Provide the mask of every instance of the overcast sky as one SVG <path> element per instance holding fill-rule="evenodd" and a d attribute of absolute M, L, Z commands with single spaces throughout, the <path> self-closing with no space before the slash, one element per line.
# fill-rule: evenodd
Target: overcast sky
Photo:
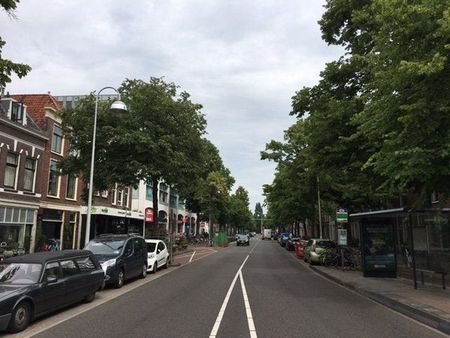
<path fill-rule="evenodd" d="M 240 185 L 249 190 L 251 211 L 257 202 L 263 202 L 262 185 L 272 182 L 275 165 L 260 160 L 260 152 L 271 139 L 282 140 L 284 132 L 295 120 L 289 116 L 292 95 L 304 86 L 314 86 L 325 63 L 337 58 L 342 52 L 335 47 L 328 46 L 322 41 L 318 21 L 322 15 L 324 0 L 165 0 L 104 1 L 30 0 L 20 2 L 13 18 L 0 12 L 0 36 L 7 42 L 2 56 L 31 66 L 33 70 L 23 79 L 15 79 L 5 89 L 12 94 L 36 94 L 50 92 L 54 95 L 80 95 L 109 86 L 118 87 L 125 78 L 136 78 L 147 80 L 152 76 L 159 77 L 164 76 L 166 81 L 174 82 L 192 95 L 192 101 L 203 104 L 208 124 L 208 137 L 219 149 L 222 158 L 236 180 L 235 188 Z"/>

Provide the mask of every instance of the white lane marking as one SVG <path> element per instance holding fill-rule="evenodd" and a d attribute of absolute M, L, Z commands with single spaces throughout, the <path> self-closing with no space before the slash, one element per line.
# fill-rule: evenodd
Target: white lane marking
<path fill-rule="evenodd" d="M 212 337 L 216 337 L 224 314 L 230 297 L 235 284 L 240 273 L 244 265 L 250 256 L 248 254 L 244 261 L 241 265 L 233 279 L 233 280 L 228 290 L 223 303 L 220 309 L 214 325 L 212 329 L 209 337 L 212 338 Z"/>
<path fill-rule="evenodd" d="M 249 327 L 250 337 L 253 338 L 257 338 L 256 328 L 255 327 L 252 315 L 251 309 L 246 290 L 242 273 L 242 269 L 239 273 L 239 276 L 243 295 L 247 319 Z"/>
<path fill-rule="evenodd" d="M 189 263 L 193 261 L 192 260 L 196 252 L 197 251 L 194 251 L 191 256 L 189 262 Z"/>
<path fill-rule="evenodd" d="M 259 245 L 260 241 L 258 241 L 253 247 L 249 253 L 249 255 L 252 254 L 252 253 L 257 246 Z"/>

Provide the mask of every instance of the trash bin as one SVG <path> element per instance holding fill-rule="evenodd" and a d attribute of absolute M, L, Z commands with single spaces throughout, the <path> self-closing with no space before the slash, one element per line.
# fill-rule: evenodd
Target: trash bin
<path fill-rule="evenodd" d="M 306 245 L 307 241 L 301 240 L 297 242 L 295 242 L 295 252 L 297 257 L 300 258 L 304 258 L 305 250 Z"/>

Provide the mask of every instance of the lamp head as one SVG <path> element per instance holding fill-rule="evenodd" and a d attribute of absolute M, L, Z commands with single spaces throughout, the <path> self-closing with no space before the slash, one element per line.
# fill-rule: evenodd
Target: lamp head
<path fill-rule="evenodd" d="M 111 104 L 110 111 L 115 114 L 120 115 L 124 115 L 128 111 L 127 107 L 124 102 L 120 101 L 121 100 L 116 100 Z"/>

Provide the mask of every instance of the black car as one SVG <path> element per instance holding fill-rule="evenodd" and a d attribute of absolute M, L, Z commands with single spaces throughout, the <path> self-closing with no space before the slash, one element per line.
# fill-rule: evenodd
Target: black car
<path fill-rule="evenodd" d="M 98 261 L 91 252 L 83 250 L 65 250 L 56 252 L 41 252 L 9 258 L 0 263 L 0 330 L 7 330 L 11 332 L 18 332 L 24 330 L 28 325 L 30 321 L 39 316 L 49 313 L 66 306 L 82 301 L 92 301 L 95 297 L 96 292 L 104 285 L 104 274 Z"/>
<path fill-rule="evenodd" d="M 122 235 L 104 234 L 92 240 L 86 245 L 85 249 L 92 251 L 97 258 L 101 265 L 105 274 L 105 278 L 106 284 L 110 284 L 117 288 L 121 288 L 126 280 L 136 277 L 145 278 L 147 274 L 147 247 L 144 238 L 140 236 L 126 234 Z"/>
<path fill-rule="evenodd" d="M 289 237 L 285 244 L 286 250 L 291 251 L 295 250 L 295 243 L 300 241 L 300 238 L 298 237 Z"/>
<path fill-rule="evenodd" d="M 279 237 L 278 238 L 279 243 L 282 247 L 286 247 L 285 246 L 289 238 L 289 233 L 281 233 Z"/>
<path fill-rule="evenodd" d="M 246 235 L 239 234 L 239 236 L 238 234 L 236 239 L 237 243 L 237 246 L 243 245 L 247 245 L 248 247 L 250 240 L 249 242 L 249 237 Z"/>

